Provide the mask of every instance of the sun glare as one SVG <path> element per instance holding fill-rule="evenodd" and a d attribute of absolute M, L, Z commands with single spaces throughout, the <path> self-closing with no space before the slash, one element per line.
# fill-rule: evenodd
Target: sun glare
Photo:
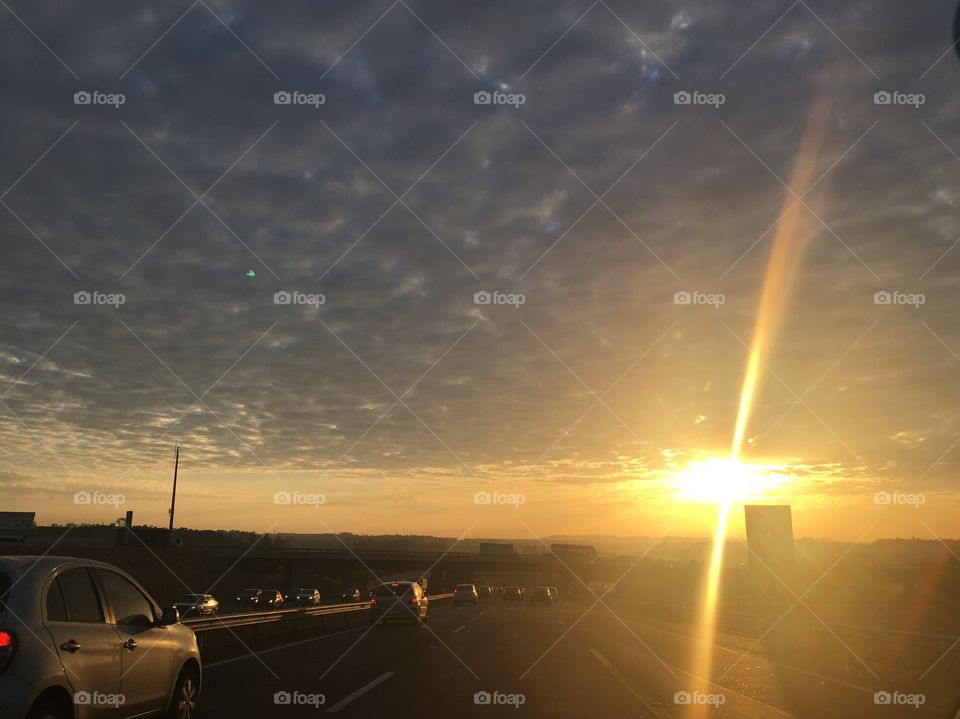
<path fill-rule="evenodd" d="M 783 485 L 786 479 L 776 466 L 752 464 L 729 458 L 713 458 L 692 463 L 676 477 L 676 497 L 683 501 L 699 503 L 719 504 L 762 499 L 772 491 Z"/>

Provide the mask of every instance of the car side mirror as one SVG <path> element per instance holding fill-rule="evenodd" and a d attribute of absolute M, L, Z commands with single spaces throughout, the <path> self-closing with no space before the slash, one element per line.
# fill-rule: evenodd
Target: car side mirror
<path fill-rule="evenodd" d="M 175 607 L 168 607 L 163 609 L 160 624 L 163 626 L 169 626 L 178 623 L 180 619 L 180 615 L 179 610 Z"/>

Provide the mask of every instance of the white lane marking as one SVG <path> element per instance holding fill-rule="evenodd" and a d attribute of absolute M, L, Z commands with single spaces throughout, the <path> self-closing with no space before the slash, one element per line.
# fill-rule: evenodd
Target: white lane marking
<path fill-rule="evenodd" d="M 559 624 L 564 625 L 567 623 L 563 621 L 565 620 L 559 619 L 557 620 Z"/>
<path fill-rule="evenodd" d="M 666 711 L 652 705 L 647 699 L 634 689 L 622 674 L 614 667 L 612 663 L 596 650 L 591 648 L 589 651 L 608 672 L 625 688 L 652 714 L 656 716 L 667 717 L 671 716 Z"/>
<path fill-rule="evenodd" d="M 463 625 L 455 629 L 453 633 L 457 633 L 466 628 L 466 625 Z"/>
<path fill-rule="evenodd" d="M 391 671 L 385 673 L 348 695 L 326 710 L 326 712 L 337 712 L 367 692 L 371 690 L 392 676 L 395 673 Z"/>
<path fill-rule="evenodd" d="M 227 664 L 248 659 L 254 658 L 258 656 L 322 640 L 341 635 L 356 632 L 366 629 L 366 627 L 357 627 L 303 640 L 294 642 L 271 648 L 226 659 L 211 663 L 203 662 L 203 667 L 204 671 Z"/>

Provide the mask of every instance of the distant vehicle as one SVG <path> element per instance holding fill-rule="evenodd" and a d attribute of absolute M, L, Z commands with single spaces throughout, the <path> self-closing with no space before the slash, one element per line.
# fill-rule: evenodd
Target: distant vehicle
<path fill-rule="evenodd" d="M 259 596 L 258 601 L 258 608 L 263 609 L 279 609 L 283 607 L 284 599 L 281 593 L 277 590 L 263 590 Z"/>
<path fill-rule="evenodd" d="M 551 593 L 553 601 L 555 601 L 559 599 L 559 593 L 557 588 L 552 586 L 547 588 L 551 591 Z"/>
<path fill-rule="evenodd" d="M 105 563 L 78 558 L 9 556 L 0 558 L 0 688 L 0 717 L 15 719 L 86 719 L 121 715 L 126 716 L 159 716 L 186 719 L 195 716 L 201 681 L 201 662 L 195 632 L 178 622 L 178 612 L 173 606 L 162 610 L 136 581 L 120 570 Z M 105 698 L 104 705 L 93 706 L 89 697 Z"/>
<path fill-rule="evenodd" d="M 550 588 L 543 586 L 533 587 L 530 593 L 530 605 L 541 603 L 549 605 L 552 604 L 553 598 Z"/>
<path fill-rule="evenodd" d="M 477 588 L 479 599 L 492 599 L 494 592 L 491 586 L 484 585 Z"/>
<path fill-rule="evenodd" d="M 523 594 L 520 587 L 513 585 L 504 587 L 502 601 L 522 601 L 523 597 Z"/>
<path fill-rule="evenodd" d="M 312 588 L 295 588 L 284 598 L 293 602 L 299 606 L 315 606 L 320 604 L 321 599 L 319 590 Z"/>
<path fill-rule="evenodd" d="M 464 603 L 476 605 L 479 598 L 478 592 L 476 586 L 472 584 L 458 584 L 454 591 L 454 606 Z"/>
<path fill-rule="evenodd" d="M 259 606 L 259 601 L 263 590 L 259 589 L 243 589 L 238 594 L 236 598 L 237 605 L 241 607 L 250 607 L 255 608 Z"/>
<path fill-rule="evenodd" d="M 360 602 L 362 598 L 361 593 L 359 589 L 348 589 L 341 594 L 341 601 L 349 603 L 350 602 Z"/>
<path fill-rule="evenodd" d="M 371 606 L 371 624 L 395 621 L 405 621 L 422 624 L 428 620 L 428 600 L 422 588 L 418 583 L 410 581 L 393 581 L 379 585 L 372 591 L 370 600 Z"/>
<path fill-rule="evenodd" d="M 525 586 L 521 585 L 519 588 L 521 596 L 521 599 L 526 599 L 527 591 Z"/>
<path fill-rule="evenodd" d="M 178 609 L 181 618 L 201 616 L 208 614 L 212 616 L 218 612 L 219 608 L 219 602 L 212 595 L 206 594 L 189 594 L 173 605 Z"/>

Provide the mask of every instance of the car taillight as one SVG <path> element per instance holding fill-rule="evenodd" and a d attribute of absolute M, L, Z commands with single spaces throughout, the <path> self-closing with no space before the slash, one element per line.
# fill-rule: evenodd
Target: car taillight
<path fill-rule="evenodd" d="M 16 636 L 12 633 L 4 630 L 0 630 L 0 673 L 2 673 L 9 665 L 13 658 L 16 648 Z"/>
<path fill-rule="evenodd" d="M 418 598 L 416 597 L 412 597 L 410 601 L 411 604 L 417 605 L 419 602 Z"/>
<path fill-rule="evenodd" d="M 373 597 L 371 597 L 370 602 L 371 606 L 373 606 L 377 604 L 377 599 Z"/>

